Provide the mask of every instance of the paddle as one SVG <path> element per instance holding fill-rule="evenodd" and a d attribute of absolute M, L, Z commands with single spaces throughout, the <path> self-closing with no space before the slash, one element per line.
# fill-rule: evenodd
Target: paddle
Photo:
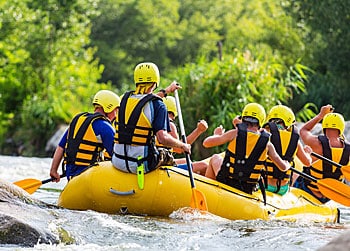
<path fill-rule="evenodd" d="M 324 196 L 345 206 L 350 206 L 350 187 L 343 183 L 335 179 L 329 178 L 321 179 L 317 179 L 307 174 L 300 171 L 295 168 L 291 167 L 291 170 L 296 173 L 311 181 L 315 182 L 317 186 L 320 191 Z"/>
<path fill-rule="evenodd" d="M 205 196 L 202 192 L 196 189 L 193 176 L 192 165 L 190 158 L 189 153 L 185 152 L 186 161 L 188 168 L 192 191 L 192 195 L 191 202 L 190 204 L 192 208 L 196 208 L 201 210 L 206 211 L 208 210 Z M 187 141 L 185 133 L 184 126 L 181 109 L 179 98 L 177 90 L 174 91 L 176 105 L 178 114 L 180 128 L 182 141 L 187 144 Z"/>
<path fill-rule="evenodd" d="M 40 180 L 29 178 L 30 179 L 26 179 L 14 182 L 14 184 L 20 187 L 26 191 L 30 194 L 32 194 L 42 185 L 50 182 L 54 180 L 54 178 L 50 178 L 45 180 L 40 181 Z M 66 176 L 67 175 L 63 174 L 59 176 L 61 177 L 61 178 Z"/>
<path fill-rule="evenodd" d="M 312 152 L 311 155 L 327 162 L 335 166 L 340 169 L 342 173 L 347 180 L 350 180 L 350 166 L 342 166 L 342 165 L 327 158 L 314 152 Z"/>

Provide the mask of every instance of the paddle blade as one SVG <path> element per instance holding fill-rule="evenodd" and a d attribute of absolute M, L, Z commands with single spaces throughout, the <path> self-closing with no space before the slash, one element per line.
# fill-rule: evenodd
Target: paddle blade
<path fill-rule="evenodd" d="M 342 174 L 343 174 L 346 180 L 350 181 L 350 166 L 343 166 L 341 169 Z"/>
<path fill-rule="evenodd" d="M 24 179 L 26 180 L 22 180 L 14 182 L 14 184 L 20 187 L 26 191 L 30 194 L 32 194 L 42 185 L 42 181 L 34 179 Z"/>
<path fill-rule="evenodd" d="M 322 179 L 317 181 L 317 184 L 320 191 L 324 196 L 345 206 L 350 206 L 350 187 L 343 183 L 337 180 L 330 178 L 325 178 L 327 179 Z"/>
<path fill-rule="evenodd" d="M 190 205 L 192 208 L 196 208 L 203 211 L 208 211 L 208 209 L 206 199 L 202 192 L 196 189 L 197 188 L 192 188 L 192 196 Z"/>

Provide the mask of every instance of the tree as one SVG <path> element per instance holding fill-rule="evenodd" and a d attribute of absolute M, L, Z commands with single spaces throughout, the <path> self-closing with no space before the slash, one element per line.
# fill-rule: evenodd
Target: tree
<path fill-rule="evenodd" d="M 298 26 L 303 28 L 303 39 L 308 46 L 304 56 L 304 63 L 314 70 L 307 85 L 308 93 L 303 95 L 301 99 L 295 101 L 295 107 L 306 101 L 312 101 L 319 107 L 328 103 L 333 104 L 338 112 L 343 113 L 346 117 L 350 117 L 350 107 L 347 100 L 348 100 L 347 90 L 349 86 L 350 72 L 350 67 L 348 58 L 350 57 L 350 32 L 349 27 L 350 15 L 349 17 L 350 9 L 349 1 L 333 0 L 326 0 L 317 2 L 296 0 L 291 2 L 289 8 L 289 12 L 293 14 L 298 23 Z"/>
<path fill-rule="evenodd" d="M 0 61 L 2 65 L 0 73 L 0 85 L 5 94 L 0 97 L 0 102 L 4 117 L 8 118 L 9 134 L 18 142 L 22 142 L 26 146 L 24 154 L 28 155 L 42 151 L 45 143 L 58 124 L 69 121 L 72 116 L 79 111 L 91 109 L 91 96 L 101 88 L 107 88 L 107 85 L 98 85 L 97 81 L 100 77 L 103 69 L 93 57 L 95 49 L 89 46 L 90 24 L 90 17 L 96 14 L 95 1 L 84 2 L 80 1 L 24 1 L 10 0 L 2 4 L 0 41 Z"/>
<path fill-rule="evenodd" d="M 286 104 L 289 100 L 293 98 L 293 90 L 304 90 L 305 79 L 304 68 L 301 64 L 295 64 L 293 68 L 282 70 L 283 66 L 279 64 L 273 64 L 273 59 L 261 59 L 261 57 L 252 55 L 249 51 L 243 52 L 235 50 L 233 55 L 224 57 L 224 60 L 215 59 L 209 62 L 203 59 L 195 63 L 189 64 L 173 73 L 173 77 L 176 77 L 183 87 L 180 91 L 180 97 L 183 109 L 183 113 L 186 123 L 186 128 L 190 129 L 195 127 L 198 119 L 205 119 L 209 126 L 208 133 L 211 134 L 215 128 L 221 124 L 228 129 L 232 128 L 232 119 L 237 115 L 241 114 L 242 109 L 247 103 L 256 102 L 264 106 L 267 112 L 273 106 L 281 103 Z M 194 156 L 199 159 L 207 156 L 208 152 L 202 149 L 199 158 L 198 154 Z M 196 142 L 196 148 L 201 148 L 201 139 Z M 213 154 L 213 149 L 209 151 Z M 218 152 L 218 148 L 214 151 Z"/>

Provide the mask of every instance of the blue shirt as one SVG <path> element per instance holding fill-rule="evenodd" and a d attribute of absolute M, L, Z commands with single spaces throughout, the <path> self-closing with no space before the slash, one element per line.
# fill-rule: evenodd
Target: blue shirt
<path fill-rule="evenodd" d="M 115 130 L 111 124 L 107 121 L 102 119 L 97 119 L 92 122 L 92 127 L 94 131 L 96 136 L 100 136 L 103 146 L 110 155 L 111 157 L 113 153 L 113 149 Z M 76 166 L 73 164 L 67 164 L 66 167 L 66 173 L 68 178 L 71 176 L 75 176 L 79 174 L 87 168 L 87 167 Z M 59 147 L 65 148 L 65 147 L 67 140 L 68 129 L 67 129 L 61 139 L 59 143 Z"/>
<path fill-rule="evenodd" d="M 170 126 L 170 122 L 167 109 L 165 104 L 160 100 L 154 100 L 152 101 L 154 108 L 154 119 L 152 123 L 152 127 L 153 129 L 155 134 L 160 130 L 164 130 L 168 132 L 170 132 L 171 131 Z"/>

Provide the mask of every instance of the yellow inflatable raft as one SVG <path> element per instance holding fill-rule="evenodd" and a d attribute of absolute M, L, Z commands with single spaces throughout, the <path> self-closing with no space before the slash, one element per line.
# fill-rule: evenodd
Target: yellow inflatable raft
<path fill-rule="evenodd" d="M 139 187 L 137 175 L 122 172 L 113 167 L 111 162 L 104 162 L 92 167 L 70 181 L 59 196 L 58 205 L 67 209 L 82 210 L 93 210 L 113 214 L 117 213 L 156 216 L 169 216 L 172 212 L 190 205 L 192 190 L 189 178 L 188 171 L 173 167 L 163 167 L 144 175 L 144 187 Z M 196 189 L 202 192 L 206 198 L 209 212 L 228 219 L 237 220 L 248 220 L 261 219 L 265 220 L 278 219 L 294 221 L 299 219 L 318 222 L 337 222 L 339 218 L 339 210 L 334 206 L 328 204 L 324 205 L 304 191 L 292 187 L 289 193 L 283 196 L 268 192 L 265 205 L 260 191 L 250 195 L 231 187 L 199 175 L 194 174 Z"/>

